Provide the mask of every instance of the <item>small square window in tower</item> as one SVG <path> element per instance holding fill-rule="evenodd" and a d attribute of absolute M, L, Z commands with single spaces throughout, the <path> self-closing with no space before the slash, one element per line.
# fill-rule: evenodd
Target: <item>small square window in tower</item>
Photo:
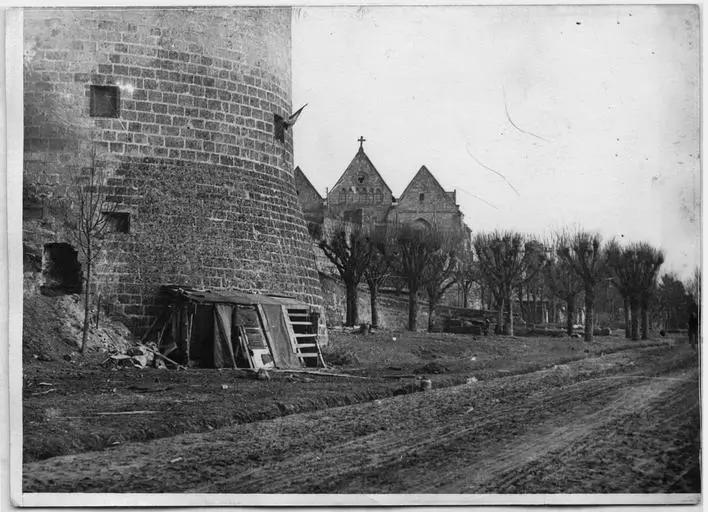
<path fill-rule="evenodd" d="M 425 195 L 424 193 L 420 193 L 419 196 L 419 200 L 420 202 L 424 201 Z"/>
<path fill-rule="evenodd" d="M 118 87 L 110 85 L 106 86 L 90 85 L 90 115 L 93 117 L 119 117 L 120 107 L 120 92 Z"/>
<path fill-rule="evenodd" d="M 130 233 L 130 212 L 103 212 L 102 214 L 105 220 L 108 232 L 123 233 Z"/>

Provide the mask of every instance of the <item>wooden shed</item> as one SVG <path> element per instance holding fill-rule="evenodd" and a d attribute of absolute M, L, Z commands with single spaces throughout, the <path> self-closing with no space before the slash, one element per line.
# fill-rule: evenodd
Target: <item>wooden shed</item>
<path fill-rule="evenodd" d="M 175 286 L 166 286 L 162 288 L 167 305 L 144 338 L 148 341 L 154 340 L 162 354 L 180 363 L 193 367 L 228 368 L 289 368 L 325 366 L 318 341 L 319 309 L 290 297 L 250 294 L 228 291 L 199 290 Z"/>

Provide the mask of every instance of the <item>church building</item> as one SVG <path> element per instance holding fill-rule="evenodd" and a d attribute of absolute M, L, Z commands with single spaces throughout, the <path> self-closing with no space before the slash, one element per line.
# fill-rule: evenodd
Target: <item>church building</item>
<path fill-rule="evenodd" d="M 393 196 L 389 186 L 366 154 L 363 147 L 364 138 L 360 136 L 358 151 L 325 198 L 319 194 L 301 169 L 297 167 L 294 172 L 296 189 L 307 222 L 321 224 L 325 219 L 348 222 L 373 229 L 380 229 L 390 225 L 410 225 L 428 228 L 435 226 L 441 229 L 464 229 L 469 231 L 463 220 L 463 215 L 456 202 L 456 191 L 446 191 L 424 164 L 412 179 L 398 199 Z"/>

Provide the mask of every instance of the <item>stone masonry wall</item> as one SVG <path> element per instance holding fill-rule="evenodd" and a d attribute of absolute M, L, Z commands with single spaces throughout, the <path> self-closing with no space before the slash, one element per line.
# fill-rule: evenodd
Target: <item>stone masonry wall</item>
<path fill-rule="evenodd" d="M 406 330 L 408 320 L 408 298 L 406 292 L 399 295 L 386 292 L 380 294 L 377 298 L 377 302 L 379 318 L 379 328 L 393 330 Z M 346 297 L 345 288 L 342 281 L 320 272 L 320 278 L 328 327 L 342 326 L 345 320 L 346 306 Z M 359 287 L 358 302 L 359 323 L 371 323 L 371 311 L 370 298 L 367 287 L 364 285 Z M 428 303 L 421 298 L 419 302 L 419 307 L 417 319 L 417 329 L 427 329 L 428 323 Z"/>
<path fill-rule="evenodd" d="M 156 293 L 160 284 L 173 284 L 293 295 L 315 305 L 321 305 L 321 291 L 312 248 L 295 191 L 293 176 L 292 133 L 286 130 L 284 143 L 274 138 L 274 114 L 287 118 L 291 111 L 290 8 L 184 8 L 175 9 L 26 9 L 24 36 L 25 48 L 25 133 L 24 202 L 42 203 L 44 216 L 24 217 L 24 244 L 36 250 L 41 243 L 70 240 L 67 224 L 59 221 L 58 211 L 77 207 L 66 200 L 78 174 L 84 176 L 93 164 L 103 171 L 113 207 L 130 215 L 130 232 L 109 234 L 96 269 L 103 300 L 112 304 L 113 312 L 127 316 L 128 325 L 137 332 L 148 326 L 159 308 Z M 121 93 L 119 117 L 89 117 L 89 85 L 116 85 Z"/>

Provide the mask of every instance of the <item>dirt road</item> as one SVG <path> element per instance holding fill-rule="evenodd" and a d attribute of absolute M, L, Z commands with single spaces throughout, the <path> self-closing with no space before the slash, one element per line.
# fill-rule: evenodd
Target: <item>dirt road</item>
<path fill-rule="evenodd" d="M 539 372 L 408 395 L 229 427 L 202 434 L 190 434 L 141 443 L 130 443 L 107 451 L 57 457 L 24 465 L 24 491 L 118 492 L 333 493 L 410 493 L 699 492 L 698 443 L 699 434 L 698 374 L 693 353 L 686 347 L 643 348 L 577 361 Z"/>

